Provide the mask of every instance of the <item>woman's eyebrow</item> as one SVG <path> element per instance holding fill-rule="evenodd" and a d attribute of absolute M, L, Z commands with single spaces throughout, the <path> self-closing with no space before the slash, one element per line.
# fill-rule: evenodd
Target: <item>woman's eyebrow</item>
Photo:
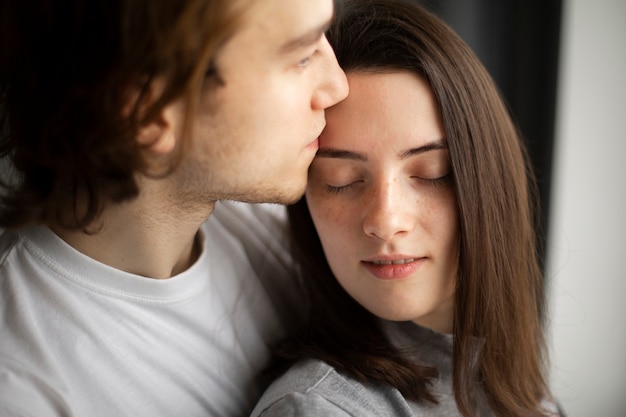
<path fill-rule="evenodd" d="M 434 150 L 448 150 L 447 142 L 444 138 L 439 140 L 436 140 L 415 148 L 412 148 L 402 152 L 398 155 L 400 159 L 406 159 L 415 155 Z"/>
<path fill-rule="evenodd" d="M 353 151 L 343 150 L 331 148 L 319 148 L 316 154 L 316 157 L 321 158 L 329 158 L 344 159 L 367 162 L 368 160 L 367 156 Z"/>
<path fill-rule="evenodd" d="M 333 148 L 320 148 L 317 152 L 316 157 L 321 158 L 326 158 L 345 159 L 366 162 L 368 161 L 368 157 L 364 154 L 353 151 Z M 402 152 L 398 155 L 400 159 L 406 159 L 415 155 L 434 150 L 444 150 L 448 149 L 447 142 L 444 138 L 440 140 L 436 140 L 418 147 L 412 148 Z"/>

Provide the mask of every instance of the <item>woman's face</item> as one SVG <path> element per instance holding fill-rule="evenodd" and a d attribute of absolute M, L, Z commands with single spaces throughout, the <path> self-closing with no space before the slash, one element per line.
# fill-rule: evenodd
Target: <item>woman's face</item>
<path fill-rule="evenodd" d="M 311 215 L 330 266 L 342 287 L 358 302 L 372 313 L 384 319 L 398 321 L 411 321 L 441 332 L 452 332 L 455 284 L 458 267 L 458 219 L 447 144 L 439 110 L 429 83 L 410 72 L 378 73 L 348 73 L 350 93 L 347 99 L 327 110 L 327 126 L 320 138 L 320 149 L 310 169 L 306 196 Z"/>

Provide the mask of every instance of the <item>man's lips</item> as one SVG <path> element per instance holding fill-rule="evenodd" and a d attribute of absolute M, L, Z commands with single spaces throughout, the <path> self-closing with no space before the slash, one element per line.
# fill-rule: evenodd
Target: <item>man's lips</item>
<path fill-rule="evenodd" d="M 316 150 L 319 149 L 319 137 L 318 137 L 307 145 L 306 148 L 312 149 Z"/>
<path fill-rule="evenodd" d="M 322 133 L 326 126 L 326 123 L 324 122 L 318 131 L 318 133 L 315 137 L 315 139 L 310 142 L 307 146 L 307 148 L 314 148 L 315 150 L 319 149 L 319 139 Z"/>

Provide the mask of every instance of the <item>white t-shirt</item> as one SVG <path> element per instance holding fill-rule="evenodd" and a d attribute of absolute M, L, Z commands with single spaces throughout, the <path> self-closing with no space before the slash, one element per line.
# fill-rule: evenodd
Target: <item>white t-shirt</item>
<path fill-rule="evenodd" d="M 31 227 L 16 233 L 3 233 L 0 240 L 0 416 L 240 416 L 247 415 L 262 391 L 257 374 L 266 365 L 270 346 L 285 334 L 299 314 L 297 295 L 284 233 L 284 207 L 266 205 L 254 206 L 238 203 L 218 203 L 215 212 L 202 228 L 204 243 L 202 254 L 195 264 L 185 272 L 166 280 L 156 280 L 125 273 L 95 261 L 72 248 L 45 227 Z"/>

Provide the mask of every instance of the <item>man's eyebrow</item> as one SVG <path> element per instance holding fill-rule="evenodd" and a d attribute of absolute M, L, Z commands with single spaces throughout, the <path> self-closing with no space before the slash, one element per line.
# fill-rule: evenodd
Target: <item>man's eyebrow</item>
<path fill-rule="evenodd" d="M 297 49 L 309 46 L 317 42 L 326 31 L 330 24 L 330 20 L 308 31 L 301 35 L 289 40 L 280 47 L 280 53 L 288 53 Z"/>
<path fill-rule="evenodd" d="M 406 159 L 412 156 L 426 152 L 434 150 L 443 150 L 448 149 L 447 142 L 444 138 L 440 140 L 437 140 L 416 148 L 412 148 L 399 154 L 400 159 Z"/>

